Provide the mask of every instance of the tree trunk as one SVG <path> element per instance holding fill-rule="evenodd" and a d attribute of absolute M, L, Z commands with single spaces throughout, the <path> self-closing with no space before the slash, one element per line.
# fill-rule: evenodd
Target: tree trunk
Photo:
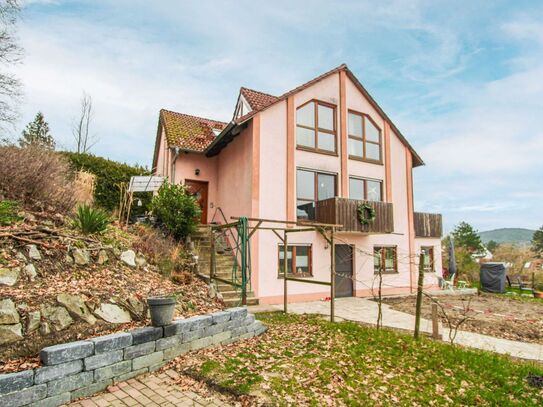
<path fill-rule="evenodd" d="M 419 259 L 419 270 L 417 291 L 416 308 L 414 338 L 417 339 L 419 338 L 420 323 L 421 315 L 423 289 L 424 277 L 424 256 L 421 252 Z"/>

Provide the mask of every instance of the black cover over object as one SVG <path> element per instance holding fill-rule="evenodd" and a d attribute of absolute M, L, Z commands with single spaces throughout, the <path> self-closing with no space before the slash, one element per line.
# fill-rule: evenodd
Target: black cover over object
<path fill-rule="evenodd" d="M 480 266 L 480 289 L 485 292 L 502 293 L 506 292 L 506 268 L 504 263 L 482 263 Z"/>

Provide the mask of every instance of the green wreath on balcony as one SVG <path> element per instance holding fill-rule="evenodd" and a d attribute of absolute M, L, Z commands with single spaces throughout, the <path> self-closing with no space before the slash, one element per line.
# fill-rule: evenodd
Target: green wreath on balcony
<path fill-rule="evenodd" d="M 376 217 L 376 213 L 374 207 L 365 201 L 364 203 L 360 204 L 357 209 L 358 213 L 358 218 L 361 224 L 364 225 L 368 225 L 374 221 Z"/>

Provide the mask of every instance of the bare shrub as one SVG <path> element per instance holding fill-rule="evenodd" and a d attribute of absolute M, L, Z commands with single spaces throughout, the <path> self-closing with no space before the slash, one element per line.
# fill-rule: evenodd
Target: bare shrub
<path fill-rule="evenodd" d="M 157 263 L 163 257 L 170 257 L 176 254 L 177 246 L 176 242 L 170 236 L 163 236 L 161 231 L 152 227 L 141 225 L 136 225 L 134 226 L 138 239 L 134 244 L 134 248 L 140 251 L 148 258 Z"/>
<path fill-rule="evenodd" d="M 0 150 L 0 198 L 15 200 L 35 208 L 53 210 L 63 213 L 71 212 L 77 202 L 76 193 L 73 180 L 73 176 L 68 163 L 64 157 L 53 151 L 34 147 L 20 148 L 12 146 L 2 146 Z"/>
<path fill-rule="evenodd" d="M 188 262 L 187 255 L 183 249 L 183 247 L 170 236 L 164 236 L 162 231 L 158 229 L 141 225 L 136 227 L 136 232 L 138 236 L 138 240 L 133 245 L 133 247 L 144 254 L 150 260 L 157 265 L 163 275 L 170 276 L 188 269 Z"/>

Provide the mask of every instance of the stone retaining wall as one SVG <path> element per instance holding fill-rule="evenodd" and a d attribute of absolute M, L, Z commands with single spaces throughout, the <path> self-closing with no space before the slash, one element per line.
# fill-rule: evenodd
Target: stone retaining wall
<path fill-rule="evenodd" d="M 89 396 L 103 390 L 111 384 L 124 381 L 144 373 L 155 370 L 179 355 L 190 351 L 221 344 L 226 344 L 262 334 L 266 328 L 252 315 L 247 313 L 247 309 L 242 307 L 184 319 L 174 320 L 172 324 L 164 327 L 146 327 L 127 332 L 118 333 L 86 340 L 57 345 L 42 349 L 40 357 L 44 366 L 32 370 L 0 375 L 0 406 L 10 407 L 27 406 L 57 406 L 78 398 Z"/>

